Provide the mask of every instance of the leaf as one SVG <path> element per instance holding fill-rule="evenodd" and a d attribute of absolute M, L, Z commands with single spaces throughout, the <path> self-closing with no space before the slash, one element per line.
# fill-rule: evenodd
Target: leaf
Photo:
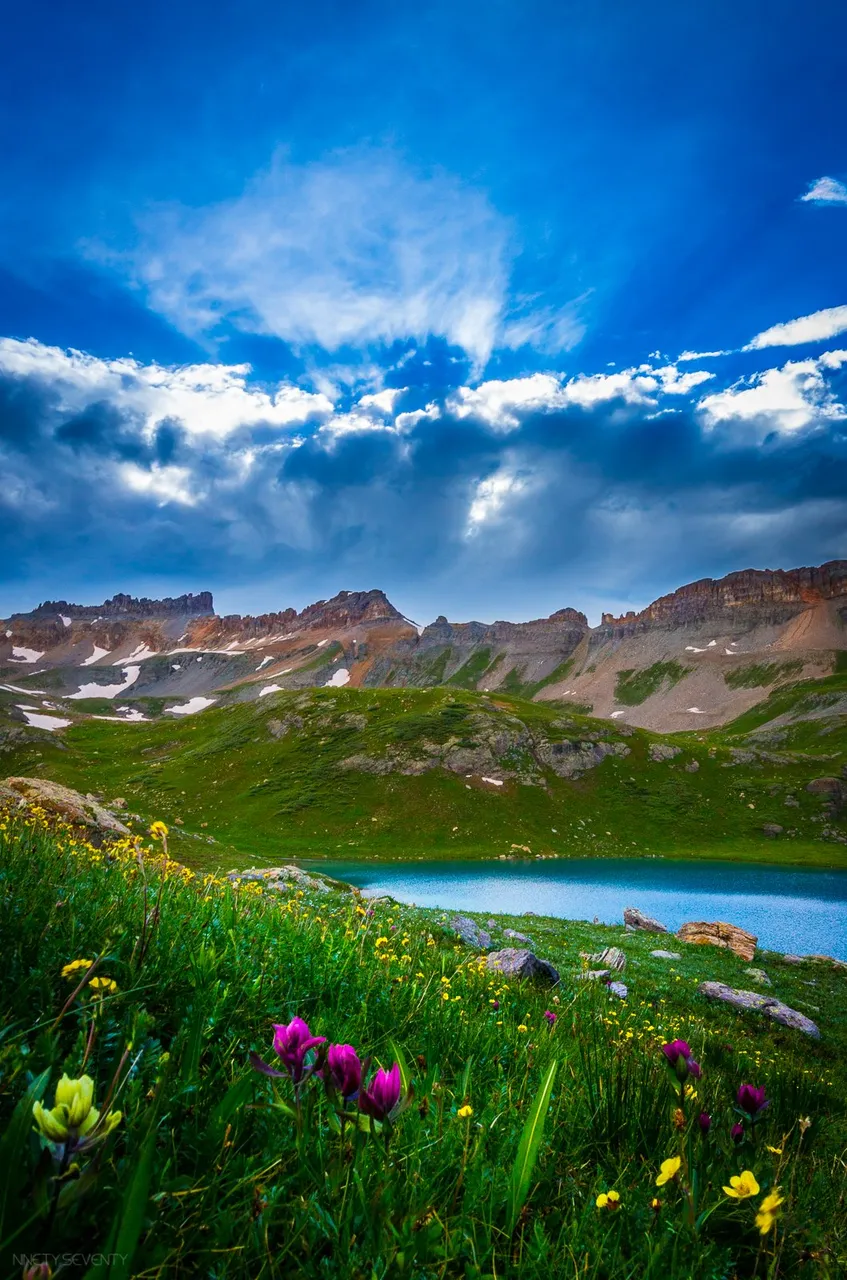
<path fill-rule="evenodd" d="M 34 1102 L 40 1101 L 50 1075 L 49 1067 L 33 1080 L 15 1108 L 10 1122 L 0 1142 L 0 1239 L 4 1239 L 4 1229 L 18 1214 L 20 1206 L 16 1202 L 30 1163 L 23 1157 L 33 1125 L 32 1110 Z"/>
<path fill-rule="evenodd" d="M 401 1085 L 404 1092 L 408 1090 L 410 1085 L 410 1074 L 407 1061 L 403 1052 L 395 1040 L 389 1038 L 388 1045 L 394 1059 L 398 1063 L 401 1077 Z"/>
<path fill-rule="evenodd" d="M 250 1074 L 236 1081 L 228 1090 L 212 1111 L 209 1123 L 209 1132 L 219 1131 L 230 1121 L 235 1112 L 245 1105 L 252 1093 L 254 1085 L 254 1079 Z"/>
<path fill-rule="evenodd" d="M 555 1060 L 550 1066 L 532 1105 L 522 1132 L 510 1178 L 509 1195 L 509 1231 L 513 1231 L 528 1194 L 543 1135 L 545 1120 L 559 1063 Z"/>
<path fill-rule="evenodd" d="M 132 1179 L 124 1195 L 121 1208 L 113 1226 L 112 1237 L 114 1244 L 110 1246 L 111 1262 L 107 1280 L 127 1280 L 133 1274 L 132 1261 L 144 1224 L 157 1134 L 154 1115 L 151 1120 Z M 86 1278 L 100 1273 L 95 1265 Z"/>

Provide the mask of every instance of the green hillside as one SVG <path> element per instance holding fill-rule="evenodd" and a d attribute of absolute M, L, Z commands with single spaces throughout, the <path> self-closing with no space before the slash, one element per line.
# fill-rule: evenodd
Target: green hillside
<path fill-rule="evenodd" d="M 781 688 L 735 723 L 720 730 L 663 737 L 578 715 L 565 706 L 448 687 L 432 689 L 323 689 L 278 693 L 252 703 L 224 702 L 200 714 L 131 725 L 84 719 L 58 736 L 7 728 L 0 759 L 3 774 L 39 774 L 110 799 L 120 795 L 145 820 L 160 816 L 180 832 L 179 856 L 196 865 L 217 865 L 237 850 L 252 858 L 278 860 L 283 855 L 340 857 L 468 857 L 654 854 L 832 865 L 847 865 L 842 793 L 806 790 L 813 779 L 842 776 L 847 759 L 847 674 Z M 161 704 L 139 699 L 146 714 L 157 715 Z"/>

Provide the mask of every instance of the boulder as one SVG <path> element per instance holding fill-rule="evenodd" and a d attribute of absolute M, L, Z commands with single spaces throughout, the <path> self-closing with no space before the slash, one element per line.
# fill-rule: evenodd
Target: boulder
<path fill-rule="evenodd" d="M 293 888 L 310 889 L 328 893 L 333 886 L 325 880 L 311 875 L 295 865 L 285 865 L 271 868 L 252 868 L 242 871 L 230 871 L 227 878 L 233 883 L 258 882 L 271 891 L 286 893 Z M 350 888 L 337 883 L 334 888 Z"/>
<path fill-rule="evenodd" d="M 96 801 L 72 789 L 42 778 L 10 777 L 0 784 L 0 803 L 24 809 L 37 807 L 42 809 L 50 816 L 85 830 L 86 835 L 95 843 L 130 835 L 129 829 L 108 810 Z"/>
<path fill-rule="evenodd" d="M 464 944 L 470 947 L 486 949 L 492 945 L 491 936 L 471 919 L 464 916 L 454 916 L 450 922 L 450 926 Z"/>
<path fill-rule="evenodd" d="M 590 970 L 580 971 L 576 976 L 578 980 L 593 981 L 612 978 L 610 969 L 598 969 L 596 970 Z"/>
<path fill-rule="evenodd" d="M 486 959 L 486 965 L 489 970 L 496 971 L 507 977 L 536 982 L 552 986 L 560 982 L 560 975 L 553 965 L 541 959 L 528 949 L 506 948 L 489 954 Z"/>
<path fill-rule="evenodd" d="M 771 981 L 766 972 L 760 968 L 752 967 L 744 969 L 744 973 L 760 985 L 768 986 L 772 985 Z"/>
<path fill-rule="evenodd" d="M 816 1039 L 820 1039 L 820 1031 L 816 1024 L 804 1015 L 772 997 L 762 995 L 756 992 L 734 989 L 720 982 L 707 981 L 700 984 L 697 991 L 709 998 L 719 1000 L 741 1010 L 752 1010 L 760 1012 L 780 1024 L 800 1031 Z"/>
<path fill-rule="evenodd" d="M 617 981 L 613 981 L 609 983 L 607 988 L 610 994 L 622 999 L 626 999 L 628 995 L 628 988 L 623 982 Z"/>
<path fill-rule="evenodd" d="M 649 748 L 649 757 L 652 762 L 663 762 L 672 760 L 681 754 L 682 748 L 663 743 L 652 743 Z"/>
<path fill-rule="evenodd" d="M 636 908 L 626 907 L 623 913 L 624 923 L 634 929 L 659 933 L 667 933 L 669 929 L 661 923 Z"/>
<path fill-rule="evenodd" d="M 532 940 L 530 937 L 512 929 L 507 928 L 503 930 L 504 936 L 515 942 L 523 944 L 530 947 L 533 945 Z"/>
<path fill-rule="evenodd" d="M 626 956 L 623 951 L 616 947 L 609 947 L 598 953 L 593 954 L 587 957 L 592 963 L 604 966 L 613 971 L 621 972 L 625 969 L 627 961 Z"/>
<path fill-rule="evenodd" d="M 845 783 L 841 780 L 835 777 L 819 777 L 811 781 L 807 784 L 805 789 L 808 793 L 820 795 L 830 795 L 840 800 L 845 790 Z"/>
<path fill-rule="evenodd" d="M 700 763 L 696 760 L 692 760 L 685 765 L 685 771 L 689 773 L 694 773 L 698 772 L 700 768 Z"/>
<path fill-rule="evenodd" d="M 731 950 L 742 959 L 749 963 L 754 959 L 757 942 L 757 937 L 738 927 L 724 922 L 689 922 L 682 925 L 676 935 L 681 941 L 694 944 L 710 944 Z"/>
<path fill-rule="evenodd" d="M 776 823 L 765 823 L 762 828 L 763 833 L 770 838 L 776 838 L 783 834 L 784 830 L 784 827 Z"/>
<path fill-rule="evenodd" d="M 679 960 L 682 958 L 680 953 L 660 949 L 651 951 L 650 954 L 652 957 L 670 960 Z"/>

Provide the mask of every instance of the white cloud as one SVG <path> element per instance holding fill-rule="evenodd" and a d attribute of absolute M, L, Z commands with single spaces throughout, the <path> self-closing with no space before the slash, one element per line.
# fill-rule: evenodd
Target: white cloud
<path fill-rule="evenodd" d="M 701 352 L 686 350 L 681 353 L 677 358 L 677 363 L 688 362 L 702 359 L 720 357 L 731 353 L 726 350 L 714 350 Z"/>
<path fill-rule="evenodd" d="M 158 499 L 161 505 L 171 502 L 186 506 L 195 506 L 199 496 L 190 488 L 191 474 L 188 468 L 176 466 L 161 466 L 155 463 L 149 471 L 134 463 L 123 463 L 118 466 L 118 473 L 121 480 L 126 487 L 135 493 L 146 494 Z"/>
<path fill-rule="evenodd" d="M 480 526 L 500 514 L 508 499 L 523 493 L 527 488 L 525 479 L 509 469 L 501 469 L 492 476 L 477 483 L 468 512 L 466 535 L 471 536 L 478 532 Z"/>
<path fill-rule="evenodd" d="M 447 400 L 447 409 L 460 418 L 473 417 L 478 418 L 497 430 L 513 430 L 519 426 L 523 416 L 532 412 L 543 412 L 564 406 L 566 400 L 561 381 L 556 375 L 537 373 L 530 376 L 506 380 L 492 380 L 484 382 L 476 388 L 462 386 Z"/>
<path fill-rule="evenodd" d="M 836 179 L 824 176 L 811 183 L 806 193 L 800 197 L 800 201 L 823 205 L 847 205 L 847 185 Z"/>
<path fill-rule="evenodd" d="M 820 310 L 816 312 L 772 327 L 756 335 L 742 350 L 748 351 L 778 346 L 790 346 L 827 340 L 839 334 L 847 331 L 847 304 Z"/>
<path fill-rule="evenodd" d="M 839 356 L 847 360 L 847 352 L 827 353 L 822 359 L 787 362 L 782 368 L 770 369 L 741 380 L 725 390 L 703 398 L 698 405 L 708 427 L 713 427 L 722 422 L 754 422 L 760 425 L 763 436 L 773 430 L 784 434 L 800 430 L 822 420 L 841 420 L 847 417 L 847 411 L 834 396 L 820 370 L 839 367 Z"/>
<path fill-rule="evenodd" d="M 42 382 L 58 395 L 61 411 L 74 414 L 93 404 L 104 401 L 138 420 L 148 435 L 164 419 L 179 419 L 190 434 L 224 437 L 241 426 L 264 423 L 276 427 L 291 427 L 330 415 L 333 405 L 325 395 L 311 393 L 290 384 L 279 384 L 272 393 L 247 385 L 250 365 L 203 364 L 174 367 L 143 364 L 129 357 L 107 361 L 78 351 L 46 346 L 32 338 L 26 341 L 0 338 L 0 374 Z"/>

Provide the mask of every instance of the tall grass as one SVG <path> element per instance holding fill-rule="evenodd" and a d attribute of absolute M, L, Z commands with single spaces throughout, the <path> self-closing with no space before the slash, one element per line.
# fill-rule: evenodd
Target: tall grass
<path fill-rule="evenodd" d="M 0 1248 L 10 1276 L 40 1255 L 74 1255 L 62 1275 L 359 1278 L 500 1277 L 632 1280 L 636 1277 L 837 1276 L 845 1273 L 842 1095 L 821 1108 L 817 1086 L 788 1058 L 759 1080 L 773 1100 L 739 1146 L 730 1137 L 740 1070 L 720 1023 L 647 1004 L 625 1010 L 595 983 L 567 979 L 554 994 L 507 983 L 412 909 L 363 903 L 356 895 L 293 892 L 283 900 L 191 873 L 166 858 L 157 842 L 126 841 L 101 851 L 36 815 L 0 818 L 0 951 L 4 961 L 0 1050 Z M 352 1044 L 374 1071 L 400 1061 L 410 1104 L 392 1121 L 360 1120 L 355 1101 L 345 1109 L 313 1073 L 299 1092 L 287 1078 L 270 1079 L 250 1066 L 251 1050 L 275 1066 L 271 1027 L 296 1015 L 331 1042 Z M 61 1074 L 92 1077 L 96 1106 L 123 1114 L 112 1132 L 76 1157 L 49 1143 L 32 1122 L 33 1102 L 50 1107 Z M 703 1079 L 680 1084 L 668 1070 L 660 1045 L 682 1033 L 703 1065 Z M 759 1200 L 778 1183 L 785 1198 L 773 1230 L 762 1236 L 754 1223 Z M 761 1194 L 737 1203 L 722 1192 L 731 1174 L 754 1172 Z M 680 1173 L 660 1189 L 654 1184 L 662 1161 L 680 1155 Z M 617 1209 L 596 1202 L 612 1189 L 621 1196 Z M 701 1110 L 713 1117 L 708 1135 L 698 1127 Z M 89 962 L 63 978 L 62 969 L 75 960 Z M 797 1124 L 810 1107 L 811 1128 Z"/>

